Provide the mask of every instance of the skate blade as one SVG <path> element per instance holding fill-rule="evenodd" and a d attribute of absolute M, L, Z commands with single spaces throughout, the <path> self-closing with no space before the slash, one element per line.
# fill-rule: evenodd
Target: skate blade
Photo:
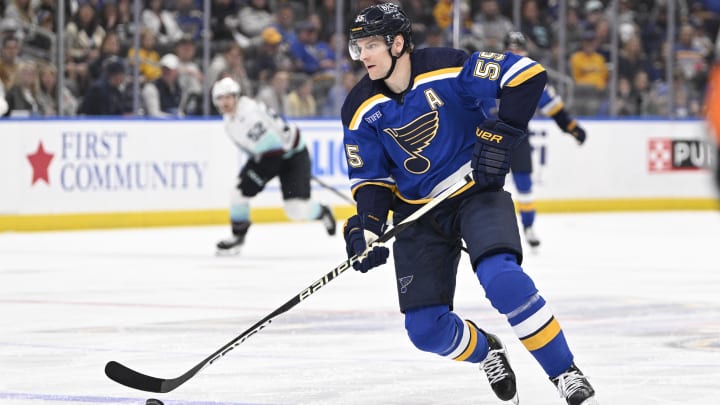
<path fill-rule="evenodd" d="M 241 247 L 232 247 L 234 248 L 224 249 L 217 249 L 215 255 L 218 257 L 230 257 L 239 255 L 241 252 Z"/>

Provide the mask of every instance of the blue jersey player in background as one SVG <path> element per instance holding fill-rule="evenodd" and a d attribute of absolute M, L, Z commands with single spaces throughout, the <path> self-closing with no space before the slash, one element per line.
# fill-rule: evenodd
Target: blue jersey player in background
<path fill-rule="evenodd" d="M 536 209 L 532 189 L 533 185 L 532 178 L 533 167 L 531 157 L 531 148 L 529 137 L 525 137 L 514 150 L 511 156 L 511 172 L 517 192 L 515 199 L 520 215 L 526 241 L 532 247 L 540 246 L 540 241 L 533 227 L 536 214 Z M 548 84 L 543 90 L 538 106 L 539 111 L 546 116 L 552 117 L 560 129 L 574 138 L 581 146 L 586 138 L 586 132 L 566 110 L 563 101 L 552 86 Z M 527 40 L 521 32 L 513 31 L 507 34 L 504 40 L 505 49 L 521 56 L 527 56 L 526 48 Z M 492 106 L 496 105 L 493 99 Z"/>
<path fill-rule="evenodd" d="M 397 235 L 392 247 L 400 307 L 409 339 L 419 349 L 455 360 L 480 364 L 495 394 L 503 401 L 518 401 L 515 373 L 510 366 L 505 348 L 498 338 L 452 312 L 457 272 L 464 240 L 475 273 L 493 307 L 506 317 L 518 337 L 544 370 L 568 405 L 596 405 L 595 393 L 587 379 L 576 366 L 562 328 L 536 286 L 520 265 L 523 256 L 518 225 L 510 193 L 503 190 L 505 176 L 509 172 L 511 150 L 526 136 L 527 124 L 536 109 L 547 78 L 544 68 L 531 59 L 510 53 L 481 52 L 468 56 L 465 52 L 446 48 L 431 48 L 413 51 L 411 23 L 401 8 L 389 2 L 368 7 L 354 17 L 349 36 L 350 57 L 362 62 L 368 74 L 351 90 L 342 108 L 345 149 L 353 195 L 357 203 L 357 214 L 349 218 L 343 230 L 348 255 L 365 257 L 353 266 L 363 273 L 386 262 L 390 252 L 386 246 L 371 243 L 382 234 L 390 209 L 395 225 L 438 194 L 473 172 L 473 181 Z M 484 115 L 481 101 L 490 97 L 501 100 L 496 119 Z"/>

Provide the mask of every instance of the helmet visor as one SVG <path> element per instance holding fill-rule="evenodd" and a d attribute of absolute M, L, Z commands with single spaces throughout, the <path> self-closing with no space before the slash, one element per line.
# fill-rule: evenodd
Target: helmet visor
<path fill-rule="evenodd" d="M 367 56 L 372 56 L 388 50 L 390 49 L 390 45 L 386 43 L 383 37 L 379 36 L 370 36 L 361 38 L 353 39 L 348 42 L 348 46 L 349 54 L 352 60 L 356 61 L 360 60 L 363 53 Z"/>

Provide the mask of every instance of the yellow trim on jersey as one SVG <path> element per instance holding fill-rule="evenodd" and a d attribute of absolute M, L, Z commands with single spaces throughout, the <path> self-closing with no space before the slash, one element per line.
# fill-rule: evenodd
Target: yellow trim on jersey
<path fill-rule="evenodd" d="M 354 187 L 352 187 L 351 191 L 351 195 L 354 197 L 356 193 L 360 188 L 364 186 L 373 185 L 382 187 L 387 188 L 391 190 L 391 192 L 395 193 L 396 187 L 396 186 L 381 182 L 377 182 L 370 181 L 366 182 L 363 182 Z"/>
<path fill-rule="evenodd" d="M 413 82 L 414 87 L 419 83 L 425 81 L 432 81 L 430 79 L 434 77 L 447 75 L 451 74 L 455 76 L 462 70 L 462 67 L 448 67 L 450 68 L 445 68 L 427 72 L 417 75 Z"/>
<path fill-rule="evenodd" d="M 409 204 L 424 204 L 432 200 L 432 198 L 428 198 L 416 200 L 411 200 L 404 197 L 396 191 L 396 197 Z M 459 195 L 469 189 L 475 185 L 475 181 L 472 180 L 456 192 L 452 194 L 449 198 L 452 198 Z"/>
<path fill-rule="evenodd" d="M 477 345 L 477 332 L 476 328 L 472 325 L 468 323 L 468 327 L 470 334 L 470 339 L 467 346 L 463 352 L 459 355 L 452 360 L 459 361 L 464 361 L 472 355 Z"/>
<path fill-rule="evenodd" d="M 536 64 L 531 67 L 520 73 L 509 82 L 505 84 L 505 86 L 512 87 L 518 86 L 526 81 L 530 78 L 546 70 L 539 64 Z"/>
<path fill-rule="evenodd" d="M 372 105 L 385 101 L 391 100 L 382 94 L 376 94 L 363 102 L 356 110 L 349 124 L 349 129 L 356 130 L 359 126 L 359 122 L 364 112 L 368 110 Z"/>
<path fill-rule="evenodd" d="M 562 101 L 560 101 L 550 110 L 548 111 L 546 115 L 551 117 L 556 114 L 564 108 L 564 105 Z"/>
<path fill-rule="evenodd" d="M 557 336 L 562 331 L 558 321 L 553 317 L 550 322 L 534 334 L 528 337 L 521 339 L 521 341 L 526 348 L 530 351 L 537 350 L 545 346 Z"/>

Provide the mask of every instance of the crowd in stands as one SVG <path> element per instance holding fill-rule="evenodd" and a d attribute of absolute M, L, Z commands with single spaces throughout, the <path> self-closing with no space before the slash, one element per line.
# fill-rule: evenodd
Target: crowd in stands
<path fill-rule="evenodd" d="M 346 94 L 364 73 L 361 65 L 350 61 L 347 52 L 345 31 L 336 32 L 336 0 L 297 1 L 289 0 L 212 0 L 210 17 L 211 59 L 207 72 L 202 69 L 203 0 L 143 0 L 139 28 L 134 25 L 133 0 L 65 0 L 65 10 L 58 10 L 55 0 L 0 0 L 0 111 L 6 116 L 140 115 L 156 117 L 202 116 L 203 84 L 206 77 L 212 82 L 227 75 L 240 82 L 243 93 L 257 98 L 287 117 L 337 117 Z M 562 57 L 567 68 L 563 73 L 573 80 L 573 113 L 583 116 L 599 115 L 700 117 L 710 67 L 717 52 L 719 16 L 706 8 L 705 1 L 679 0 L 676 14 L 676 37 L 673 43 L 667 43 L 667 0 L 618 0 L 619 55 L 616 67 L 611 62 L 610 0 L 569 0 L 564 28 L 560 26 L 558 0 L 521 0 L 519 28 L 529 40 L 529 55 L 553 70 Z M 503 52 L 503 38 L 513 27 L 513 0 L 472 0 L 460 3 L 460 48 Z M 413 36 L 417 48 L 452 45 L 454 0 L 404 0 L 400 2 L 414 23 Z M 58 88 L 57 13 L 64 12 L 64 87 Z M 342 14 L 345 18 L 376 1 L 347 0 Z M 140 109 L 133 111 L 133 89 L 140 88 Z M 565 29 L 565 54 L 559 54 L 559 30 Z M 667 75 L 667 56 L 671 54 L 675 64 L 671 75 Z M 137 60 L 139 73 L 138 86 L 130 80 Z M 617 70 L 617 88 L 611 89 L 610 74 Z M 618 94 L 611 111 L 610 92 Z M 138 50 L 133 46 L 136 31 L 140 38 Z M 58 92 L 62 98 L 62 111 L 58 111 Z M 668 95 L 674 94 L 672 105 Z"/>

